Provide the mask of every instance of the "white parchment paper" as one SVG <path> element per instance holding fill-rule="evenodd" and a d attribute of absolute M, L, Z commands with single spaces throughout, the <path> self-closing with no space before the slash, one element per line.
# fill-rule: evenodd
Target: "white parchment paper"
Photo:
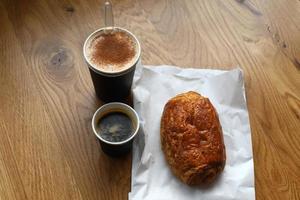
<path fill-rule="evenodd" d="M 233 199 L 242 200 L 255 200 L 253 159 L 250 128 L 247 108 L 244 89 L 244 85 L 242 71 L 239 69 L 229 71 L 196 69 L 185 69 L 169 66 L 144 66 L 137 69 L 134 79 L 133 87 L 134 99 L 134 106 L 138 113 L 141 119 L 141 128 L 137 138 L 135 139 L 133 149 L 132 174 L 132 180 L 131 191 L 129 194 L 129 200 L 221 200 L 229 200 Z M 225 168 L 220 177 L 211 186 L 204 188 L 187 186 L 174 176 L 166 162 L 161 148 L 160 139 L 160 120 L 164 106 L 169 99 L 180 93 L 190 91 L 196 91 L 209 98 L 216 109 L 219 115 L 220 122 L 222 126 L 227 157 Z"/>

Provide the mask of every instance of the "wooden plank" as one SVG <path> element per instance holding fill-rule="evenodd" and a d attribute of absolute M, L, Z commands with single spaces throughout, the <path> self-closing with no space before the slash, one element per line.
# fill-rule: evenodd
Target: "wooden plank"
<path fill-rule="evenodd" d="M 28 199 L 24 190 L 23 184 L 20 175 L 15 159 L 13 155 L 12 146 L 11 148 L 9 140 L 7 136 L 7 135 L 2 133 L 1 136 L 2 141 L 0 147 L 0 175 L 1 179 L 0 184 L 0 199 L 24 199 L 24 200 Z M 0 123 L 0 127 L 2 131 L 6 131 L 6 128 L 4 124 L 1 119 Z"/>
<path fill-rule="evenodd" d="M 82 53 L 82 46 L 85 36 L 93 30 L 88 29 L 88 24 L 80 20 L 85 7 L 81 10 L 75 5 L 67 4 L 70 7 L 74 7 L 75 12 L 71 14 L 65 7 L 67 2 L 56 1 L 33 1 L 25 5 L 9 2 L 5 4 L 14 27 L 14 30 L 19 37 L 20 45 L 24 54 L 25 61 L 35 80 L 36 91 L 38 91 L 48 117 L 50 121 L 46 124 L 51 128 L 59 143 L 62 155 L 70 167 L 73 179 L 82 197 L 89 199 L 122 199 L 126 198 L 130 189 L 130 183 L 131 156 L 129 155 L 121 159 L 116 160 L 108 157 L 101 152 L 99 144 L 93 134 L 90 125 L 93 112 L 102 104 L 95 96 L 86 64 L 83 62 Z M 87 25 L 87 29 L 84 33 L 80 33 L 79 24 Z M 78 24 L 68 23 L 71 18 L 75 22 L 79 20 Z"/>
<path fill-rule="evenodd" d="M 6 63 L 0 70 L 0 78 L 1 82 L 0 87 L 1 94 L 0 103 L 1 107 L 0 112 L 1 145 L 0 152 L 0 171 L 1 175 L 0 184 L 1 188 L 0 193 L 0 197 L 4 199 L 56 199 L 60 198 L 67 199 L 81 199 L 81 195 L 72 176 L 71 170 L 63 154 L 54 130 L 51 126 L 51 122 L 47 115 L 45 108 L 38 89 L 35 84 L 36 80 L 33 75 L 32 69 L 26 64 L 24 56 L 20 47 L 18 38 L 15 34 L 14 28 L 11 23 L 4 7 L 0 3 L 0 22 L 1 26 L 5 31 L 1 34 L 0 39 L 1 48 L 0 53 L 1 62 Z"/>
<path fill-rule="evenodd" d="M 261 10 L 264 14 L 265 23 L 268 33 L 272 39 L 274 44 L 290 59 L 294 66 L 299 72 L 300 68 L 300 36 L 299 38 L 300 32 L 300 5 L 299 1 L 293 0 L 288 1 L 280 0 L 275 2 L 269 0 L 262 2 L 257 0 L 256 3 Z"/>
<path fill-rule="evenodd" d="M 299 143 L 300 139 L 299 133 L 300 129 L 299 117 L 300 109 L 300 78 L 299 73 L 293 62 L 281 48 L 275 43 L 266 26 L 267 20 L 262 11 L 254 4 L 248 1 L 228 1 L 224 2 L 218 1 L 161 1 L 151 4 L 144 1 L 140 4 L 148 15 L 148 17 L 162 36 L 164 42 L 167 46 L 169 56 L 173 56 L 171 59 L 183 66 L 211 66 L 215 68 L 229 68 L 238 65 L 245 71 L 247 97 L 252 129 L 256 182 L 256 193 L 258 199 L 297 199 L 299 195 L 300 175 L 299 171 L 300 165 L 299 159 L 300 155 Z M 291 40 L 292 45 L 300 46 L 298 40 Z M 211 58 L 217 60 L 212 63 Z M 193 38 L 192 43 L 189 38 Z"/>

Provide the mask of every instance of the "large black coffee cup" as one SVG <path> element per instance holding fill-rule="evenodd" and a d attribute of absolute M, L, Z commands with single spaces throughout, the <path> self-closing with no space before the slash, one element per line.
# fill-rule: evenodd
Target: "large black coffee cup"
<path fill-rule="evenodd" d="M 135 55 L 133 59 L 128 63 L 126 63 L 126 67 L 121 66 L 121 70 L 110 71 L 100 67 L 93 63 L 89 55 L 89 46 L 92 40 L 93 40 L 100 35 L 106 34 L 107 31 L 112 31 L 112 28 L 106 27 L 97 30 L 91 34 L 86 40 L 84 44 L 83 50 L 84 58 L 88 65 L 92 80 L 95 90 L 96 94 L 101 100 L 105 102 L 120 101 L 125 101 L 131 92 L 131 88 L 135 70 L 137 65 L 140 60 L 141 49 L 140 44 L 136 37 L 129 31 L 123 28 L 115 27 L 113 29 L 114 32 L 121 32 L 128 35 L 132 40 L 134 45 L 135 51 Z M 117 48 L 115 52 L 112 52 L 112 54 L 116 54 L 122 48 Z M 103 45 L 97 48 L 107 48 Z"/>

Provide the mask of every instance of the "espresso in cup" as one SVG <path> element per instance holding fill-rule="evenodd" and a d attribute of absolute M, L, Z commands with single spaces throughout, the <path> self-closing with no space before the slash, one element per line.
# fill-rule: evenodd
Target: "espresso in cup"
<path fill-rule="evenodd" d="M 116 101 L 124 101 L 129 96 L 133 77 L 136 66 L 140 58 L 140 44 L 134 35 L 130 32 L 121 28 L 116 27 L 112 28 L 103 28 L 96 31 L 89 36 L 85 42 L 83 51 L 85 59 L 88 64 L 97 96 L 105 102 Z"/>
<path fill-rule="evenodd" d="M 107 141 L 112 142 L 120 142 L 125 140 L 129 138 L 134 132 L 135 128 L 133 122 L 127 114 L 123 112 L 119 111 L 115 111 L 108 113 L 101 117 L 101 118 L 98 122 L 98 133 L 100 137 Z"/>
<path fill-rule="evenodd" d="M 99 108 L 94 114 L 92 121 L 92 125 L 93 131 L 96 136 L 99 140 L 103 152 L 110 156 L 120 156 L 126 154 L 131 150 L 134 137 L 137 135 L 139 128 L 139 119 L 138 115 L 133 108 L 125 104 L 118 102 L 113 102 L 104 105 Z"/>

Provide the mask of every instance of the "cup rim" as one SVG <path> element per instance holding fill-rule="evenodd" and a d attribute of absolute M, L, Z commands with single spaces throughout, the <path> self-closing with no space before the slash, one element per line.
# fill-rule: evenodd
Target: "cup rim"
<path fill-rule="evenodd" d="M 118 76 L 123 74 L 127 72 L 128 71 L 132 70 L 133 66 L 135 66 L 140 58 L 141 51 L 141 47 L 139 41 L 135 35 L 128 30 L 127 29 L 115 26 L 114 28 L 119 29 L 127 33 L 133 37 L 137 44 L 138 48 L 137 56 L 134 62 L 133 62 L 134 64 L 128 68 L 126 68 L 120 71 L 116 72 L 101 71 L 90 62 L 86 55 L 86 47 L 88 42 L 92 36 L 101 31 L 106 29 L 110 29 L 113 27 L 103 27 L 96 30 L 91 33 L 86 39 L 83 46 L 83 53 L 85 61 L 88 63 L 88 67 L 95 72 L 101 74 L 108 76 Z"/>
<path fill-rule="evenodd" d="M 92 119 L 92 128 L 94 133 L 98 139 L 105 143 L 112 145 L 121 145 L 126 143 L 132 140 L 137 134 L 139 130 L 140 122 L 139 117 L 136 111 L 131 107 L 126 104 L 119 102 L 110 102 L 112 103 L 107 103 L 103 105 L 95 111 L 95 112 Z M 95 123 L 96 125 L 95 119 L 98 114 L 105 108 L 112 105 L 116 105 L 120 106 L 121 109 L 125 107 L 126 108 L 135 116 L 136 120 L 136 127 L 134 132 L 130 137 L 125 140 L 117 142 L 114 142 L 108 141 L 99 136 L 96 130 Z"/>

